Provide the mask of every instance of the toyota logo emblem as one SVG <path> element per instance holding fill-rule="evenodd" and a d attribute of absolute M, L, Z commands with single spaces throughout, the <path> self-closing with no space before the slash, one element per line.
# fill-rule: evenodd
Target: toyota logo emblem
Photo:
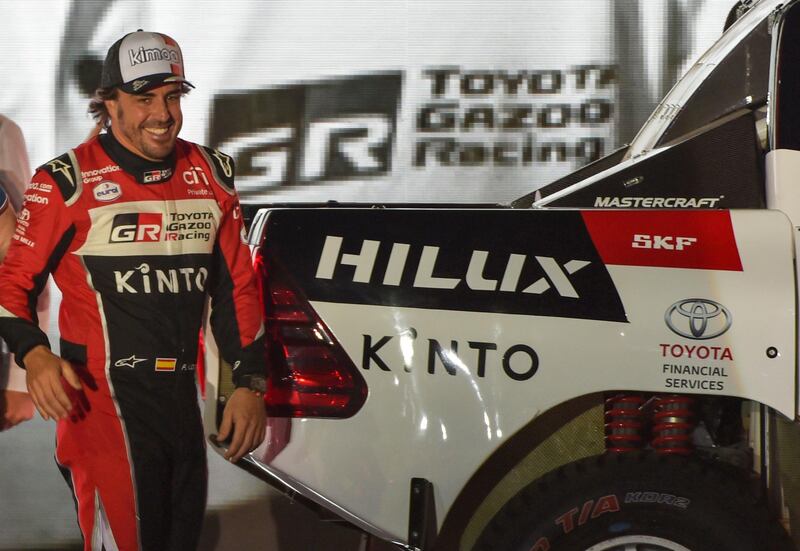
<path fill-rule="evenodd" d="M 698 340 L 705 340 L 714 338 L 724 334 L 732 325 L 732 316 L 729 310 L 720 304 L 712 300 L 696 298 L 690 298 L 676 302 L 669 307 L 665 314 L 666 325 L 676 334 L 689 339 Z"/>

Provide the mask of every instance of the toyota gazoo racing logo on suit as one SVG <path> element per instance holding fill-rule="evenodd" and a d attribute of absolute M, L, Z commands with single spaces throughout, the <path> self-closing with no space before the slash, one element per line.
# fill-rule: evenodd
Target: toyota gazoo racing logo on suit
<path fill-rule="evenodd" d="M 112 224 L 109 242 L 114 243 L 147 242 L 157 242 L 161 240 L 162 228 L 162 213 L 124 213 L 115 215 Z"/>
<path fill-rule="evenodd" d="M 215 225 L 213 213 L 209 212 L 170 212 L 165 215 L 161 213 L 124 213 L 115 215 L 112 224 L 109 242 L 116 243 L 174 241 L 180 241 L 190 239 L 209 241 L 212 237 Z"/>
<path fill-rule="evenodd" d="M 724 334 L 732 326 L 732 316 L 729 310 L 719 303 L 709 299 L 689 298 L 674 303 L 665 312 L 665 322 L 669 329 L 679 336 L 694 340 L 706 340 L 715 338 Z"/>
<path fill-rule="evenodd" d="M 172 169 L 168 168 L 169 169 L 162 169 L 145 172 L 143 175 L 143 183 L 158 183 L 169 179 L 172 175 Z"/>

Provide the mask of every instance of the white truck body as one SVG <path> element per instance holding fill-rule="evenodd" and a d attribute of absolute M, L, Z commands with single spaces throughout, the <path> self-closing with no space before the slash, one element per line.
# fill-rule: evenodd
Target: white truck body
<path fill-rule="evenodd" d="M 778 147 L 764 153 L 766 208 L 663 210 L 670 207 L 726 206 L 701 202 L 705 196 L 651 199 L 646 193 L 633 202 L 610 201 L 616 209 L 557 208 L 560 201 L 669 152 L 680 140 L 660 143 L 670 124 L 735 47 L 761 25 L 779 25 L 780 15 L 792 8 L 777 0 L 757 2 L 683 78 L 657 109 L 619 162 L 532 203 L 532 208 L 273 208 L 258 214 L 250 234 L 257 254 L 271 254 L 351 361 L 368 392 L 362 406 L 345 418 L 271 417 L 267 441 L 245 460 L 257 471 L 369 533 L 407 548 L 414 548 L 409 510 L 414 508 L 408 482 L 418 477 L 431 483 L 437 530 L 442 528 L 480 469 L 491 469 L 496 453 L 545 413 L 583 397 L 616 391 L 739 398 L 768 408 L 789 419 L 798 418 L 797 227 L 800 223 L 800 152 Z M 208 333 L 206 431 L 215 434 L 219 407 L 224 401 L 224 370 Z M 774 130 L 774 111 L 756 123 Z M 780 46 L 773 35 L 773 61 Z"/>

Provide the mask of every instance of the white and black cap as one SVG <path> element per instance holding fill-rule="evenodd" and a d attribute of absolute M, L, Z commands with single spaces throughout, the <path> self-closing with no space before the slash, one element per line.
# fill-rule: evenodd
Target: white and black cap
<path fill-rule="evenodd" d="M 183 59 L 181 51 L 176 41 L 164 34 L 139 30 L 126 35 L 112 45 L 108 52 L 103 66 L 100 87 L 105 88 L 117 87 L 128 93 L 135 94 L 143 93 L 163 84 L 176 82 L 183 83 L 193 87 L 185 78 Z"/>

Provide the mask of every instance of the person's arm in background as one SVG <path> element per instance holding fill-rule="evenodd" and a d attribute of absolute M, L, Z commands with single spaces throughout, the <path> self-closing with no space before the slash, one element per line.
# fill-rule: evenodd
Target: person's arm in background
<path fill-rule="evenodd" d="M 15 228 L 15 212 L 21 208 L 25 189 L 31 177 L 31 169 L 25 141 L 22 131 L 16 123 L 7 117 L 0 115 L 0 189 L 4 190 L 8 199 L 8 207 L 4 213 L 0 214 L 0 262 L 5 257 Z M 34 405 L 27 391 L 25 371 L 17 366 L 13 355 L 0 364 L 0 430 L 5 430 L 33 417 Z"/>
<path fill-rule="evenodd" d="M 4 383 L 2 392 L 0 392 L 0 430 L 5 430 L 32 418 L 34 413 L 34 404 L 27 392 L 25 381 L 25 374 L 23 370 L 14 364 L 10 357 L 5 357 L 2 362 L 3 372 L 0 376 Z M 0 187 L 0 263 L 5 257 L 15 228 L 16 218 L 13 211 L 9 205 L 4 193 Z"/>
<path fill-rule="evenodd" d="M 14 121 L 0 114 L 0 190 L 4 190 L 9 201 L 8 213 L 0 215 L 0 257 L 0 263 L 7 252 L 15 227 L 15 212 L 19 212 L 22 207 L 24 193 L 31 178 L 31 169 L 25 141 L 22 131 Z M 0 431 L 10 428 L 32 417 L 34 409 L 33 401 L 27 393 L 26 372 L 18 366 L 13 355 L 0 364 Z M 37 304 L 37 315 L 40 328 L 46 332 L 49 323 L 50 289 L 50 282 L 47 282 L 39 296 Z"/>
<path fill-rule="evenodd" d="M 0 184 L 8 198 L 13 212 L 19 212 L 27 186 L 31 179 L 32 172 L 23 133 L 17 124 L 10 119 L 0 114 Z"/>
<path fill-rule="evenodd" d="M 16 220 L 13 210 L 9 206 L 2 188 L 0 188 L 0 261 L 1 263 L 6 254 L 14 231 Z"/>
<path fill-rule="evenodd" d="M 34 176 L 26 194 L 8 252 L 0 268 L 0 334 L 14 354 L 17 365 L 25 369 L 26 386 L 36 408 L 44 420 L 66 418 L 73 404 L 61 382 L 65 379 L 76 391 L 82 387 L 70 363 L 51 352 L 47 335 L 38 325 L 36 302 L 51 272 L 56 270 L 74 235 L 74 227 L 68 213 L 62 190 L 47 167 L 42 167 Z M 46 201 L 40 196 L 47 193 Z"/>

